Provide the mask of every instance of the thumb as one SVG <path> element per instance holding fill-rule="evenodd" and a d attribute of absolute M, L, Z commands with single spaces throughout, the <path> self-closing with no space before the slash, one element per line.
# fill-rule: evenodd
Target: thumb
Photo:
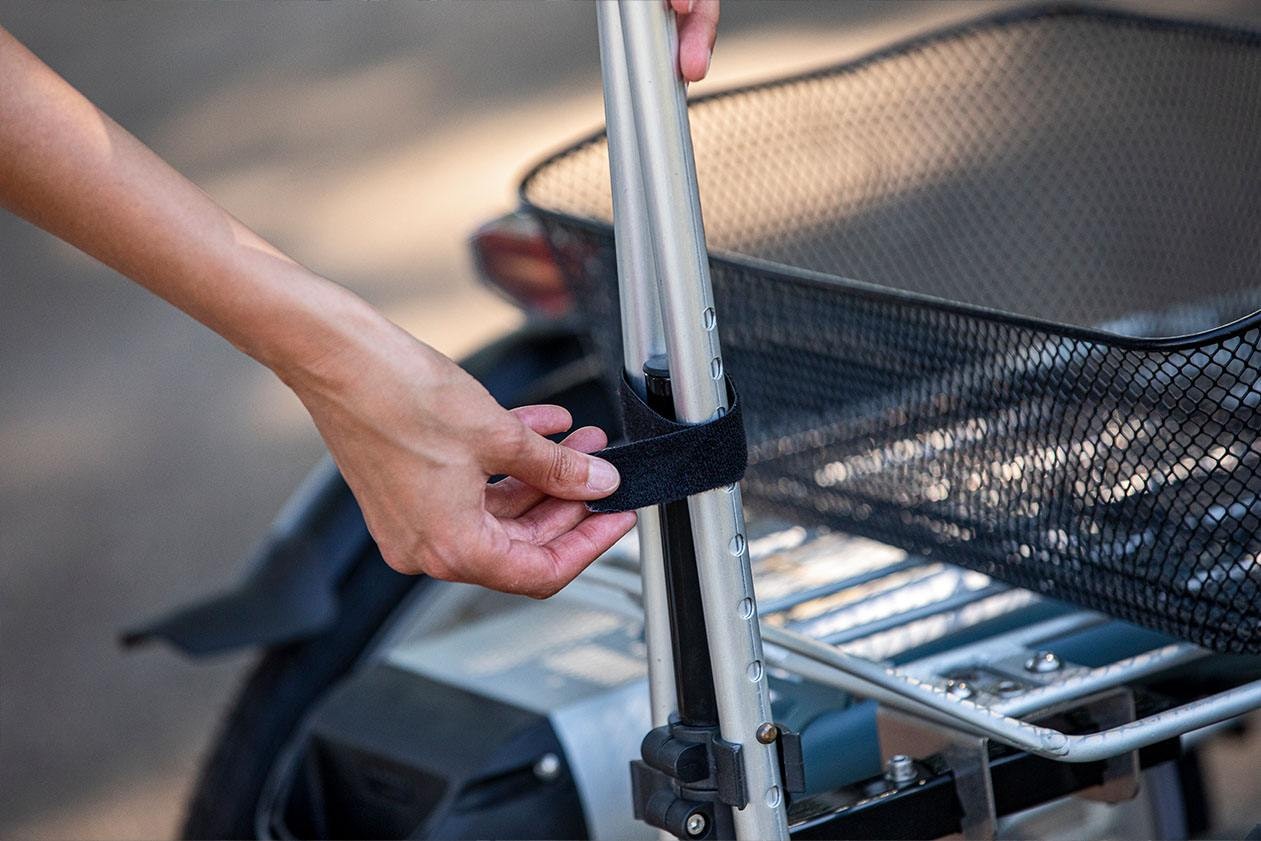
<path fill-rule="evenodd" d="M 553 442 L 530 430 L 524 437 L 521 444 L 504 458 L 500 470 L 552 496 L 573 500 L 589 500 L 605 497 L 618 487 L 621 479 L 615 467 L 606 461 Z"/>

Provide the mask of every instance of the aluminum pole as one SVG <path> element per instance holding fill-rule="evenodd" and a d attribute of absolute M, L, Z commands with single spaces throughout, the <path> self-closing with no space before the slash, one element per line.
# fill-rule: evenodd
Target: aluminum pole
<path fill-rule="evenodd" d="M 677 68 L 677 38 L 674 17 L 660 0 L 624 0 L 619 6 L 651 242 L 653 247 L 676 411 L 680 421 L 704 422 L 727 410 L 726 393 L 684 90 Z M 788 832 L 775 746 L 762 744 L 755 738 L 758 726 L 771 720 L 769 692 L 745 536 L 742 505 L 737 485 L 692 496 L 689 501 L 722 738 L 742 745 L 749 802 L 745 808 L 734 811 L 736 835 L 743 839 L 788 839 Z"/>
<path fill-rule="evenodd" d="M 615 0 L 598 0 L 597 13 L 608 142 L 625 374 L 641 396 L 645 396 L 643 365 L 650 357 L 665 353 L 652 243 L 649 233 L 620 20 Z M 656 506 L 639 509 L 637 523 L 652 727 L 666 726 L 675 707 L 675 688 L 660 516 Z"/>

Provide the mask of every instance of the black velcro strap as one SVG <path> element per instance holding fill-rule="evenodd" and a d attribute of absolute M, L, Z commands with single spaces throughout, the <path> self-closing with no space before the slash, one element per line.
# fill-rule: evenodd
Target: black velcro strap
<path fill-rule="evenodd" d="M 728 378 L 729 410 L 722 416 L 701 424 L 684 424 L 665 418 L 650 408 L 624 379 L 620 389 L 624 426 L 630 443 L 605 449 L 593 454 L 612 463 L 620 472 L 621 484 L 609 497 L 588 502 L 587 507 L 594 512 L 618 512 L 671 502 L 714 488 L 735 483 L 743 477 L 747 464 L 747 449 L 740 402 L 732 384 Z"/>

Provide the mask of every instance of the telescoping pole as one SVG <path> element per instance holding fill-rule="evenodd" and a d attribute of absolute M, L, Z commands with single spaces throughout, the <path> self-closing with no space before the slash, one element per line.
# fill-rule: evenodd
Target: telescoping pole
<path fill-rule="evenodd" d="M 646 397 L 644 365 L 648 359 L 665 354 L 664 336 L 658 299 L 653 247 L 649 234 L 620 19 L 616 0 L 597 0 L 597 14 L 610 164 L 625 375 L 641 397 Z M 664 726 L 675 709 L 675 689 L 660 517 L 656 506 L 638 510 L 637 532 L 639 545 L 652 726 Z"/>
<path fill-rule="evenodd" d="M 661 0 L 624 0 L 618 4 L 648 236 L 653 256 L 675 412 L 681 422 L 706 422 L 727 410 L 727 397 L 683 85 L 677 67 L 677 38 L 673 15 Z M 772 720 L 739 488 L 735 485 L 689 497 L 688 503 L 722 739 L 740 746 L 748 804 L 734 812 L 735 834 L 741 839 L 787 839 L 788 833 L 776 748 L 758 741 L 757 729 Z"/>

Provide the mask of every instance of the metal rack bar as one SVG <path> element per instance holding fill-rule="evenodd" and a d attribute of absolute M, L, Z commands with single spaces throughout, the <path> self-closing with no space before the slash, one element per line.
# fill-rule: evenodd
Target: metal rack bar
<path fill-rule="evenodd" d="M 673 15 L 662 2 L 623 2 L 618 5 L 647 220 L 652 247 L 676 412 L 680 421 L 705 422 L 728 408 L 684 91 L 677 67 L 677 37 Z M 741 746 L 749 803 L 733 815 L 737 838 L 784 839 L 788 834 L 776 747 L 757 741 L 756 728 L 772 719 L 738 487 L 733 486 L 689 497 L 688 504 L 694 538 L 722 738 Z"/>
<path fill-rule="evenodd" d="M 967 733 L 989 737 L 1027 752 L 1063 762 L 1085 763 L 1101 760 L 1261 709 L 1261 679 L 1122 725 L 1092 734 L 1072 735 L 1016 717 L 1122 685 L 1208 655 L 1194 646 L 1176 644 L 1156 649 L 1094 669 L 1085 669 L 1068 682 L 1032 691 L 1027 701 L 1022 697 L 990 707 L 965 699 L 951 697 L 942 687 L 887 666 L 847 654 L 824 643 L 767 624 L 762 628 L 768 664 L 818 682 Z M 632 574 L 596 566 L 585 575 L 587 581 L 637 597 L 638 580 Z"/>
<path fill-rule="evenodd" d="M 1069 735 L 1053 728 L 1032 724 L 990 707 L 948 695 L 944 688 L 891 668 L 844 653 L 822 643 L 776 628 L 764 627 L 768 658 L 783 668 L 925 718 L 997 740 L 1041 756 L 1072 762 L 1087 762 L 1105 758 L 1261 708 L 1261 679 L 1122 726 L 1089 735 Z M 1076 694 L 1084 694 L 1088 684 L 1095 689 L 1118 685 L 1187 660 L 1180 646 L 1169 646 L 1090 671 Z"/>
<path fill-rule="evenodd" d="M 604 102 L 608 140 L 625 375 L 641 396 L 645 396 L 643 364 L 648 358 L 665 353 L 664 334 L 658 298 L 654 252 L 649 232 L 620 17 L 616 0 L 598 0 L 597 10 Z M 675 686 L 659 512 L 655 506 L 637 510 L 637 532 L 639 547 L 652 724 L 655 728 L 666 724 L 675 707 Z"/>

